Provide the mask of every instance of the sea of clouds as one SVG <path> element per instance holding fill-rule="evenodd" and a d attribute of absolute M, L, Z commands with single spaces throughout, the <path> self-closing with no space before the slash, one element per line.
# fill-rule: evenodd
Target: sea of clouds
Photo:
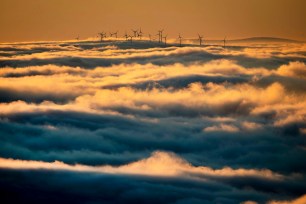
<path fill-rule="evenodd" d="M 108 41 L 102 42 L 80 41 L 76 42 L 35 42 L 0 44 L 0 190 L 4 193 L 0 200 L 12 203 L 28 201 L 32 203 L 132 203 L 249 203 L 306 203 L 306 45 L 301 43 L 230 45 L 225 48 L 217 45 L 198 46 L 194 45 L 163 45 L 153 42 L 140 42 Z"/>

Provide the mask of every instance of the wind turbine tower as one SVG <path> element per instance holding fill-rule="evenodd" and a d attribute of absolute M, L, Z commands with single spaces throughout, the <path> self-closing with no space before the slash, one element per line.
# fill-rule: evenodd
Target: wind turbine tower
<path fill-rule="evenodd" d="M 203 38 L 204 37 L 198 34 L 198 36 L 200 47 L 202 44 Z"/>
<path fill-rule="evenodd" d="M 163 35 L 164 29 L 160 30 L 159 30 L 157 35 L 159 36 L 159 43 L 162 43 L 163 41 Z"/>
<path fill-rule="evenodd" d="M 138 37 L 140 38 L 141 41 L 143 34 L 143 33 L 141 29 L 141 27 L 138 33 Z"/>
<path fill-rule="evenodd" d="M 164 37 L 163 37 L 165 41 L 165 45 L 167 45 L 167 35 Z"/>
<path fill-rule="evenodd" d="M 181 47 L 182 38 L 180 34 L 179 33 L 179 37 L 178 37 L 180 45 Z"/>
<path fill-rule="evenodd" d="M 157 32 L 159 33 L 155 35 L 158 35 L 159 39 L 158 40 L 159 43 L 161 43 L 161 35 L 160 31 Z"/>

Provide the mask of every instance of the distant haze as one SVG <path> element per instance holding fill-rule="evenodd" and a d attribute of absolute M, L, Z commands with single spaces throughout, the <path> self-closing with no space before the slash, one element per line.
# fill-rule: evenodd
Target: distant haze
<path fill-rule="evenodd" d="M 0 15 L 0 42 L 30 41 L 41 40 L 63 40 L 76 38 L 79 35 L 81 39 L 93 37 L 100 31 L 115 31 L 119 30 L 119 36 L 123 35 L 124 31 L 131 32 L 131 28 L 136 29 L 142 27 L 146 37 L 148 33 L 156 34 L 158 29 L 164 28 L 166 33 L 171 37 L 176 37 L 180 32 L 183 37 L 195 37 L 199 33 L 210 39 L 221 39 L 225 36 L 231 39 L 244 38 L 258 36 L 267 36 L 285 38 L 306 41 L 306 16 L 305 11 L 306 5 L 306 1 L 302 0 L 185 0 L 105 0 L 31 0 L 24 1 L 20 0 L 0 0 L 0 6 L 1 10 Z"/>

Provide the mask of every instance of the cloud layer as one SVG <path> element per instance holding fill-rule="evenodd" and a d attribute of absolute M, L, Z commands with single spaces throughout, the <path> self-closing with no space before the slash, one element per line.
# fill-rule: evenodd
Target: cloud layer
<path fill-rule="evenodd" d="M 33 203 L 50 202 L 60 202 L 151 203 L 288 203 L 303 202 L 305 192 L 306 158 L 306 61 L 304 44 L 231 45 L 227 49 L 217 46 L 161 46 L 155 43 L 139 42 L 100 42 L 60 42 L 0 44 L 0 79 L 0 187 L 8 194 L 2 200 L 16 202 L 26 199 Z M 49 185 L 42 186 L 41 180 Z"/>

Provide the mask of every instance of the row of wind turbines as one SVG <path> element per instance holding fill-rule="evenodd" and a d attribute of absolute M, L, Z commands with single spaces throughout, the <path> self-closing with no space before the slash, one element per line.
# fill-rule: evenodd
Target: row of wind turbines
<path fill-rule="evenodd" d="M 137 29 L 131 29 L 132 33 L 133 34 L 128 34 L 126 31 L 124 35 L 123 34 L 123 38 L 127 41 L 133 42 L 133 40 L 142 40 L 144 34 L 141 28 L 139 30 Z M 152 36 L 158 36 L 158 43 L 164 44 L 167 45 L 167 40 L 168 34 L 164 35 L 164 29 L 160 29 L 162 30 L 158 30 L 157 34 L 155 35 L 148 34 L 149 40 L 150 41 L 157 41 L 157 39 Z M 116 38 L 117 40 L 119 31 L 115 31 L 117 32 L 109 32 L 109 34 L 108 36 L 106 32 L 99 32 L 97 37 L 99 38 L 100 42 L 104 41 L 107 37 Z M 198 38 L 199 44 L 200 46 L 204 45 L 204 38 L 202 35 L 198 34 Z M 180 46 L 182 46 L 183 37 L 179 33 L 177 40 L 178 41 Z M 226 38 L 225 36 L 223 40 L 222 40 L 224 49 L 226 46 Z M 79 36 L 75 39 L 78 40 L 80 39 Z"/>

